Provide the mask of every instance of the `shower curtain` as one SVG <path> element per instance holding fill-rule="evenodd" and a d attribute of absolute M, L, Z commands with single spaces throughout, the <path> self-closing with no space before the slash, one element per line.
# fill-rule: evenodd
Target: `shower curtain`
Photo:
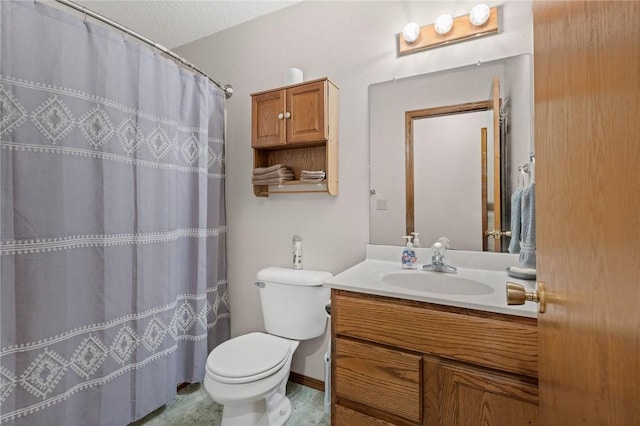
<path fill-rule="evenodd" d="M 22 425 L 125 425 L 173 399 L 178 383 L 203 381 L 208 351 L 230 337 L 225 257 L 224 137 L 224 94 L 205 77 L 196 75 L 123 35 L 73 13 L 30 1 L 1 1 L 0 6 L 1 31 L 0 40 L 0 278 L 0 423 Z"/>

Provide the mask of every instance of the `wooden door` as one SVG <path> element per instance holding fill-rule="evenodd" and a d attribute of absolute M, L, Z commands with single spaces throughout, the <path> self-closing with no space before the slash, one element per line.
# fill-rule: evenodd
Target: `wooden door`
<path fill-rule="evenodd" d="M 637 425 L 640 420 L 640 21 L 640 2 L 611 1 L 606 2 L 551 1 L 533 3 L 534 23 L 535 101 L 535 141 L 537 149 L 537 260 L 538 280 L 547 284 L 547 311 L 539 316 L 539 365 L 540 421 L 541 425 Z"/>
<path fill-rule="evenodd" d="M 297 86 L 287 89 L 286 102 L 287 110 L 285 114 L 287 131 L 287 143 L 294 143 L 317 142 L 326 141 L 328 137 L 325 127 L 325 118 L 327 114 L 326 89 L 327 81 L 324 80 L 313 83 Z"/>
<path fill-rule="evenodd" d="M 502 226 L 501 213 L 502 209 L 501 204 L 502 199 L 501 190 L 501 156 L 500 133 L 500 82 L 498 76 L 494 76 L 492 83 L 491 95 L 493 130 L 493 152 L 490 154 L 493 155 L 493 201 L 494 221 L 493 226 L 493 230 L 500 232 L 502 231 Z M 497 238 L 490 239 L 490 251 L 501 252 L 502 244 L 502 237 L 500 233 Z"/>
<path fill-rule="evenodd" d="M 285 121 L 284 117 L 285 107 L 285 94 L 284 90 L 276 90 L 276 91 L 259 94 L 252 97 L 252 147 L 257 148 L 278 146 L 286 143 Z"/>
<path fill-rule="evenodd" d="M 488 251 L 491 238 L 487 233 L 489 224 L 488 215 L 488 173 L 487 169 L 488 165 L 488 157 L 487 146 L 488 139 L 487 132 L 487 128 L 484 127 L 480 129 L 481 131 L 480 139 L 481 165 L 481 207 L 482 227 L 481 231 L 482 243 L 482 251 Z"/>

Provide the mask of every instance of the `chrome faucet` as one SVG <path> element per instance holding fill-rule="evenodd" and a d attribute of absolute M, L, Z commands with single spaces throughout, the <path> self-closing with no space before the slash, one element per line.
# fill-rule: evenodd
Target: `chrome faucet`
<path fill-rule="evenodd" d="M 422 269 L 425 271 L 441 272 L 450 273 L 457 273 L 457 268 L 453 266 L 446 264 L 444 258 L 444 254 L 449 246 L 449 240 L 445 237 L 441 237 L 431 246 L 433 253 L 430 264 L 423 265 Z"/>

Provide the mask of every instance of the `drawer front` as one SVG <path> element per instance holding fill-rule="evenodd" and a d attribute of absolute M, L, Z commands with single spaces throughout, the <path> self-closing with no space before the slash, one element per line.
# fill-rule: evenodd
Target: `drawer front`
<path fill-rule="evenodd" d="M 335 411 L 332 425 L 335 426 L 393 426 L 393 424 L 380 419 L 375 418 L 359 412 L 337 405 L 334 410 Z"/>
<path fill-rule="evenodd" d="M 421 420 L 421 357 L 415 355 L 360 342 L 337 338 L 335 342 L 335 380 L 334 387 L 337 397 L 343 398 L 417 422 Z"/>
<path fill-rule="evenodd" d="M 521 318 L 510 320 L 501 315 L 488 313 L 482 316 L 469 315 L 447 308 L 437 309 L 428 304 L 334 290 L 332 305 L 333 325 L 336 335 L 347 336 L 388 345 L 421 353 L 432 354 L 451 359 L 459 360 L 531 377 L 537 377 L 537 323 L 535 319 Z"/>

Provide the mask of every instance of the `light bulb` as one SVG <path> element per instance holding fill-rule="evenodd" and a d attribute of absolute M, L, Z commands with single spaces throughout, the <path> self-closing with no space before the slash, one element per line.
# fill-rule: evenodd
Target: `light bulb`
<path fill-rule="evenodd" d="M 420 33 L 420 28 L 417 24 L 412 22 L 405 25 L 402 32 L 403 38 L 407 43 L 411 43 L 415 42 L 418 38 Z"/>
<path fill-rule="evenodd" d="M 434 27 L 435 31 L 440 35 L 444 35 L 451 31 L 453 23 L 453 19 L 451 15 L 447 14 L 442 15 L 438 16 L 435 22 Z"/>
<path fill-rule="evenodd" d="M 469 18 L 472 25 L 477 26 L 481 26 L 486 23 L 489 18 L 490 14 L 490 8 L 485 4 L 479 4 L 474 6 L 469 14 Z"/>

